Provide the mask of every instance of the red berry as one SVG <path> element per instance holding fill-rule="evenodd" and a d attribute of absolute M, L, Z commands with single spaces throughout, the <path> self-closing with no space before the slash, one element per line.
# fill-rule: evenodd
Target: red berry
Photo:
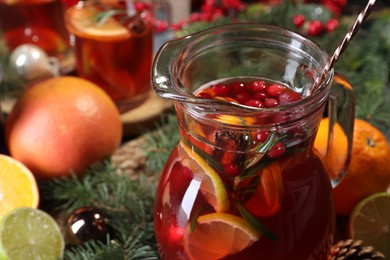
<path fill-rule="evenodd" d="M 262 101 L 257 99 L 250 99 L 244 103 L 244 105 L 253 107 L 257 107 L 259 108 L 264 107 L 264 105 Z"/>
<path fill-rule="evenodd" d="M 230 91 L 229 87 L 225 86 L 227 85 L 221 84 L 217 84 L 212 87 L 213 92 L 214 91 L 217 96 L 225 97 L 229 95 Z"/>
<path fill-rule="evenodd" d="M 278 99 L 279 105 L 283 105 L 290 104 L 297 101 L 302 99 L 302 97 L 299 93 L 292 91 L 294 90 L 288 89 L 288 91 L 286 91 L 278 96 Z"/>
<path fill-rule="evenodd" d="M 293 19 L 293 24 L 298 28 L 302 27 L 305 22 L 305 20 L 306 20 L 304 15 L 300 14 L 298 14 L 294 16 Z"/>
<path fill-rule="evenodd" d="M 269 96 L 265 93 L 263 92 L 256 92 L 258 93 L 254 93 L 252 96 L 253 99 L 263 100 Z"/>
<path fill-rule="evenodd" d="M 256 93 L 261 92 L 259 91 L 264 91 L 267 87 L 266 83 L 263 81 L 258 80 L 254 81 L 248 84 L 248 88 L 251 92 Z"/>
<path fill-rule="evenodd" d="M 202 14 L 197 12 L 195 12 L 191 14 L 190 17 L 189 21 L 192 22 L 201 21 L 202 19 Z"/>
<path fill-rule="evenodd" d="M 313 36 L 317 36 L 323 31 L 323 27 L 322 23 L 318 20 L 311 20 L 308 26 L 308 31 L 307 31 L 309 35 Z"/>
<path fill-rule="evenodd" d="M 330 19 L 325 25 L 325 29 L 327 32 L 331 32 L 335 30 L 339 25 L 339 20 L 335 19 Z"/>
<path fill-rule="evenodd" d="M 265 98 L 264 103 L 266 107 L 270 108 L 278 106 L 278 104 L 279 104 L 277 100 L 273 98 Z"/>
<path fill-rule="evenodd" d="M 267 94 L 272 97 L 277 97 L 284 92 L 285 88 L 283 85 L 278 84 L 274 84 L 270 86 L 269 86 L 267 90 L 266 91 Z"/>
<path fill-rule="evenodd" d="M 263 143 L 267 140 L 269 136 L 269 132 L 267 131 L 258 131 L 256 135 L 256 140 L 262 143 Z"/>
<path fill-rule="evenodd" d="M 240 92 L 236 94 L 235 94 L 233 98 L 236 100 L 237 100 L 238 103 L 243 104 L 250 99 L 250 95 L 246 92 Z"/>
<path fill-rule="evenodd" d="M 247 88 L 244 83 L 240 82 L 235 82 L 231 83 L 231 90 L 233 94 L 236 94 L 242 92 L 247 92 Z"/>
<path fill-rule="evenodd" d="M 240 175 L 240 174 L 242 170 L 240 166 L 236 164 L 232 163 L 230 163 L 223 166 L 223 168 L 224 172 L 228 175 L 234 177 Z"/>
<path fill-rule="evenodd" d="M 270 158 L 275 158 L 279 157 L 285 153 L 286 149 L 284 143 L 281 141 L 277 143 L 268 151 L 267 156 Z"/>

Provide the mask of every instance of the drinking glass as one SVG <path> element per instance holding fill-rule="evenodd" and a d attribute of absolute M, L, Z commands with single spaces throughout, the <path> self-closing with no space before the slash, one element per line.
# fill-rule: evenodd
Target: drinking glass
<path fill-rule="evenodd" d="M 152 36 L 153 31 L 152 14 L 152 8 L 150 4 L 138 1 L 120 1 L 81 1 L 67 10 L 65 16 L 66 25 L 69 31 L 75 38 L 74 46 L 77 71 L 78 75 L 95 83 L 108 93 L 118 107 L 121 112 L 125 112 L 135 107 L 147 99 L 150 88 L 150 72 L 152 60 L 153 43 Z"/>

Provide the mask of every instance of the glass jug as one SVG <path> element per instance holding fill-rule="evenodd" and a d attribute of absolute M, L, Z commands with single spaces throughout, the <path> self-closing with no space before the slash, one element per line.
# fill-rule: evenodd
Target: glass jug
<path fill-rule="evenodd" d="M 344 128 L 350 147 L 354 113 L 354 106 L 352 90 L 346 80 L 330 71 L 322 83 L 315 87 L 314 82 L 323 70 L 329 58 L 325 51 L 313 42 L 284 28 L 257 24 L 233 24 L 214 28 L 165 44 L 157 53 L 152 72 L 153 89 L 162 97 L 173 100 L 178 119 L 181 140 L 172 152 L 163 171 L 157 191 L 154 218 L 155 232 L 161 259 L 326 259 L 333 240 L 335 220 L 332 196 L 332 182 L 335 186 L 343 174 L 337 176 L 328 176 L 326 167 L 313 145 L 316 133 L 325 108 L 328 103 L 331 124 L 339 124 Z M 240 97 L 234 89 L 253 89 L 261 83 L 270 86 L 275 84 L 289 90 L 283 98 L 284 102 L 278 97 L 279 105 L 255 107 L 239 101 Z M 233 97 L 221 98 L 221 85 L 229 86 L 233 92 Z M 257 94 L 246 90 L 251 100 Z M 344 161 L 347 168 L 349 159 Z"/>

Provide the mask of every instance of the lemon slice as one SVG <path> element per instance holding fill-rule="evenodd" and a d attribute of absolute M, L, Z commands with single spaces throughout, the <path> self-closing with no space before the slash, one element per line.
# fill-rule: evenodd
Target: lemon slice
<path fill-rule="evenodd" d="M 208 203 L 213 206 L 216 212 L 225 212 L 229 210 L 229 201 L 225 186 L 223 182 L 217 172 L 202 158 L 185 144 L 181 141 L 180 145 L 192 160 L 188 160 L 190 165 L 188 167 L 192 170 L 194 179 L 201 182 L 200 190 Z"/>
<path fill-rule="evenodd" d="M 0 218 L 11 211 L 17 208 L 22 207 L 30 207 L 37 208 L 39 203 L 39 193 L 37 184 L 35 179 L 33 175 L 30 170 L 18 161 L 9 156 L 5 155 L 0 155 Z"/>
<path fill-rule="evenodd" d="M 74 6 L 68 10 L 65 16 L 68 28 L 73 34 L 83 37 L 97 39 L 101 41 L 105 40 L 110 41 L 129 38 L 132 37 L 128 29 L 127 29 L 114 19 L 112 18 L 107 19 L 104 23 L 100 24 L 96 21 L 96 16 L 99 12 L 99 10 L 91 5 L 84 4 L 87 6 Z"/>
<path fill-rule="evenodd" d="M 0 259 L 18 260 L 35 259 L 61 259 L 64 251 L 64 240 L 59 227 L 53 218 L 45 212 L 38 209 L 23 207 L 15 210 L 6 215 L 1 221 L 0 226 Z"/>
<path fill-rule="evenodd" d="M 384 254 L 386 256 L 390 256 L 390 193 L 376 193 L 364 199 L 356 205 L 350 216 L 349 223 L 349 233 L 350 237 L 356 240 L 362 240 L 367 245 L 373 246 L 377 250 Z"/>
<path fill-rule="evenodd" d="M 250 246 L 259 239 L 261 235 L 246 222 L 243 218 L 233 215 L 225 213 L 211 213 L 199 217 L 192 232 L 189 224 L 184 234 L 184 245 L 185 251 L 190 259 L 207 259 L 209 260 L 220 259 L 226 256 L 235 254 Z"/>

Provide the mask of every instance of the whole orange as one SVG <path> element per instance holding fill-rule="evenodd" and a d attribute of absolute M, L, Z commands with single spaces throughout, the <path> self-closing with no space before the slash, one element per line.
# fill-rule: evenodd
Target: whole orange
<path fill-rule="evenodd" d="M 106 93 L 93 83 L 77 77 L 62 76 L 40 82 L 28 88 L 18 100 L 10 113 L 6 123 L 6 140 L 11 156 L 26 165 L 38 179 L 46 179 L 63 176 L 69 176 L 74 173 L 81 176 L 89 165 L 101 161 L 107 156 L 111 156 L 120 143 L 122 136 L 122 125 L 120 115 L 115 105 Z"/>
<path fill-rule="evenodd" d="M 386 191 L 390 183 L 390 169 L 389 165 L 390 159 L 390 147 L 385 136 L 381 131 L 371 124 L 361 119 L 355 119 L 351 157 L 350 164 L 346 175 L 338 185 L 333 190 L 336 213 L 339 215 L 349 215 L 358 202 L 366 197 L 374 193 Z M 344 156 L 342 151 L 340 156 Z"/>
<path fill-rule="evenodd" d="M 318 151 L 323 158 L 327 165 L 328 171 L 331 178 L 333 179 L 340 175 L 344 171 L 347 160 L 348 152 L 348 140 L 346 135 L 341 126 L 337 123 L 334 124 L 331 138 L 331 146 L 328 147 L 329 122 L 329 118 L 323 118 L 320 123 L 318 131 L 316 137 L 315 141 L 314 146 Z"/>

